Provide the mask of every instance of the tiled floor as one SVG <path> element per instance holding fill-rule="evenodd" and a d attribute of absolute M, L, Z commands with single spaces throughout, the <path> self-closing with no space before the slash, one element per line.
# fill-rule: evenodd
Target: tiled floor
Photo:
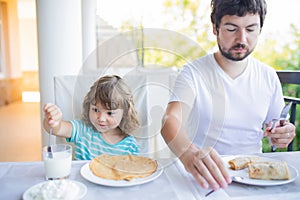
<path fill-rule="evenodd" d="M 40 110 L 40 103 L 29 103 L 17 102 L 9 105 L 0 107 L 0 162 L 11 161 L 15 162 L 24 161 L 36 161 L 41 160 L 41 133 Z"/>

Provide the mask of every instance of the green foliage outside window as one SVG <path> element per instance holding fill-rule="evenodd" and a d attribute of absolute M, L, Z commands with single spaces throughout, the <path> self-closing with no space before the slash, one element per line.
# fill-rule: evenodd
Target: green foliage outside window
<path fill-rule="evenodd" d="M 181 67 L 184 63 L 182 59 L 184 56 L 192 59 L 203 55 L 203 52 L 212 51 L 216 48 L 216 38 L 210 38 L 208 33 L 212 32 L 210 21 L 207 17 L 207 12 L 210 10 L 208 6 L 205 12 L 199 10 L 198 8 L 202 6 L 201 1 L 189 0 L 179 1 L 181 0 L 165 0 L 165 12 L 173 17 L 171 22 L 166 21 L 165 29 L 166 28 L 174 31 L 173 22 L 182 22 L 180 28 L 175 30 L 175 31 L 182 33 L 197 41 L 204 51 L 196 51 L 192 49 L 187 50 L 185 55 L 178 56 L 174 55 L 167 55 L 166 52 L 161 52 L 143 49 L 143 59 L 145 63 L 160 63 L 164 66 L 174 66 Z M 279 43 L 282 38 L 273 38 L 271 37 L 259 42 L 253 54 L 253 56 L 277 70 L 300 70 L 300 27 L 295 25 L 291 24 L 288 37 L 289 37 L 289 42 L 279 48 L 273 48 L 279 44 Z M 298 104 L 297 111 L 296 122 L 295 126 L 297 131 L 293 146 L 293 150 L 300 150 L 300 107 Z M 283 91 L 285 96 L 291 96 L 300 98 L 300 85 L 283 85 Z M 271 147 L 267 138 L 263 138 L 263 152 L 270 152 Z M 125 22 L 121 30 L 130 30 L 132 27 L 129 22 Z M 180 45 L 185 45 L 180 41 L 175 41 Z M 279 149 L 276 151 L 286 151 L 286 149 Z"/>

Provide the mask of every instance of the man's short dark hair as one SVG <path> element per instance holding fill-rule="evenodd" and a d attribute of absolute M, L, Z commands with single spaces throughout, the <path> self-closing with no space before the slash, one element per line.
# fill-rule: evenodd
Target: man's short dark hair
<path fill-rule="evenodd" d="M 265 0 L 212 0 L 211 3 L 212 12 L 211 13 L 211 22 L 215 25 L 217 30 L 219 29 L 220 22 L 223 16 L 227 15 L 231 15 L 244 16 L 249 13 L 254 14 L 258 13 L 260 17 L 260 28 L 262 28 L 267 10 L 267 6 Z"/>

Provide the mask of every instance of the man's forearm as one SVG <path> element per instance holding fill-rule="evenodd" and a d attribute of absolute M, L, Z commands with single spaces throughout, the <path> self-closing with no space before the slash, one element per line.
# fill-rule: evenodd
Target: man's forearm
<path fill-rule="evenodd" d="M 173 116 L 165 116 L 163 119 L 162 131 L 161 129 L 162 136 L 169 147 L 171 149 L 173 153 L 179 157 L 191 147 L 192 143 L 188 137 L 183 127 L 182 126 L 182 122 L 175 117 Z"/>

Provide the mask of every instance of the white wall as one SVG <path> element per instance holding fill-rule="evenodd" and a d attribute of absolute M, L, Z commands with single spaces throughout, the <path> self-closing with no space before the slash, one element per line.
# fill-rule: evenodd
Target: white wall
<path fill-rule="evenodd" d="M 38 60 L 37 39 L 37 35 L 36 12 L 36 8 L 35 1 L 33 0 L 19 0 L 18 5 L 19 31 L 20 29 L 20 52 L 21 58 L 20 63 L 22 72 L 23 71 L 38 71 Z"/>

